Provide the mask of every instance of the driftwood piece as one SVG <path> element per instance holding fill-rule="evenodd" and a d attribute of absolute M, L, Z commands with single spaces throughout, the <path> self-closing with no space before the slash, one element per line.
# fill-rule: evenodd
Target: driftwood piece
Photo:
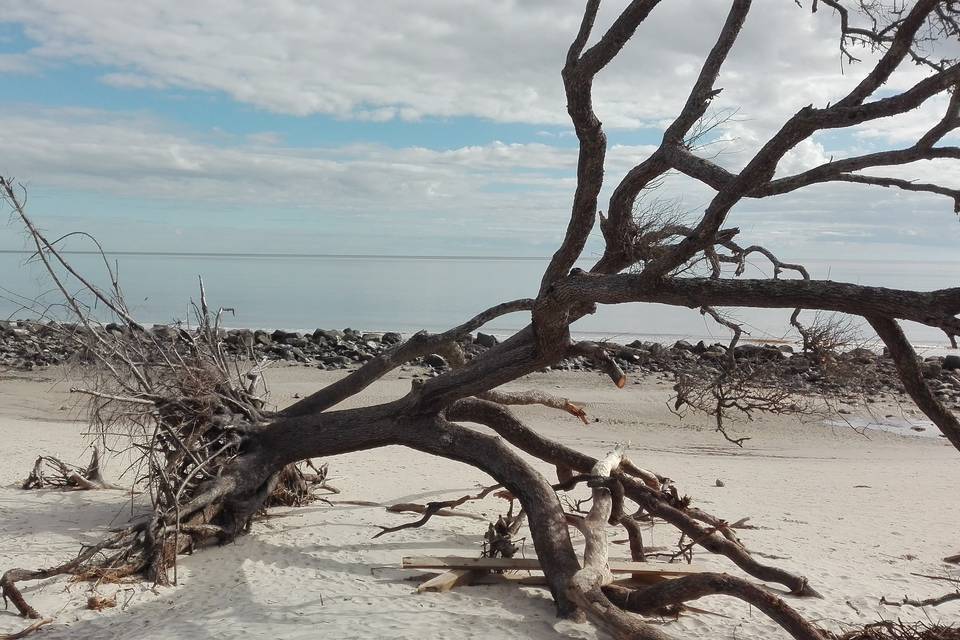
<path fill-rule="evenodd" d="M 66 463 L 55 457 L 42 455 L 37 458 L 30 473 L 20 487 L 24 490 L 54 488 L 81 490 L 124 489 L 106 481 L 102 474 L 99 451 L 94 447 L 89 464 L 85 468 L 79 467 Z"/>
<path fill-rule="evenodd" d="M 890 600 L 881 596 L 880 604 L 896 606 L 908 605 L 920 608 L 931 606 L 935 607 L 951 601 L 960 600 L 960 591 L 940 595 L 939 596 L 922 599 L 912 598 L 905 596 L 900 601 Z"/>
<path fill-rule="evenodd" d="M 905 596 L 900 601 L 894 600 L 890 600 L 885 597 L 881 597 L 880 604 L 896 606 L 908 605 L 920 608 L 930 606 L 935 607 L 956 600 L 960 600 L 960 577 L 945 575 L 932 575 L 917 573 L 912 573 L 912 575 L 926 578 L 940 582 L 947 582 L 955 587 L 955 591 L 938 596 L 922 599 Z"/>
<path fill-rule="evenodd" d="M 428 511 L 428 507 L 424 505 L 416 503 L 399 503 L 385 507 L 387 512 L 394 513 L 411 513 L 426 514 Z M 461 517 L 485 522 L 487 520 L 482 516 L 467 512 L 459 511 L 452 509 L 441 509 L 430 512 L 432 516 L 453 517 Z"/>
<path fill-rule="evenodd" d="M 53 622 L 53 618 L 43 618 L 35 622 L 18 632 L 7 634 L 0 634 L 0 640 L 18 640 L 31 634 L 40 629 L 40 628 Z"/>
<path fill-rule="evenodd" d="M 670 636 L 630 615 L 610 601 L 602 589 L 614 581 L 612 564 L 609 560 L 606 528 L 614 508 L 613 492 L 609 488 L 610 477 L 614 470 L 619 468 L 626 448 L 625 444 L 619 444 L 606 456 L 595 463 L 591 469 L 591 474 L 595 479 L 591 482 L 593 502 L 588 515 L 584 518 L 573 521 L 586 539 L 582 567 L 571 579 L 567 593 L 571 600 L 579 605 L 595 623 L 616 637 L 629 637 L 644 640 L 661 640 Z M 630 571 L 633 576 L 640 572 Z"/>
<path fill-rule="evenodd" d="M 417 589 L 417 593 L 421 593 L 430 591 L 437 592 L 446 592 L 458 586 L 470 584 L 486 572 L 481 570 L 461 569 L 453 569 L 432 578 L 420 584 Z"/>
<path fill-rule="evenodd" d="M 485 518 L 463 512 L 453 511 L 452 509 L 467 502 L 482 499 L 497 489 L 501 488 L 501 484 L 485 487 L 476 495 L 465 495 L 455 500 L 439 501 L 432 502 L 422 505 L 415 503 L 405 503 L 388 506 L 386 510 L 394 513 L 411 512 L 420 513 L 423 517 L 418 520 L 391 527 L 378 526 L 382 530 L 372 537 L 377 538 L 384 535 L 406 529 L 421 527 L 435 515 L 448 516 L 460 516 L 485 521 Z"/>
<path fill-rule="evenodd" d="M 401 564 L 402 568 L 411 569 L 430 569 L 450 570 L 457 569 L 499 571 L 515 570 L 524 571 L 539 571 L 543 569 L 538 558 L 473 558 L 453 556 L 433 557 L 414 557 L 402 557 Z M 670 577 L 677 577 L 703 572 L 706 568 L 685 564 L 659 564 L 612 560 L 608 562 L 611 573 L 624 573 Z"/>

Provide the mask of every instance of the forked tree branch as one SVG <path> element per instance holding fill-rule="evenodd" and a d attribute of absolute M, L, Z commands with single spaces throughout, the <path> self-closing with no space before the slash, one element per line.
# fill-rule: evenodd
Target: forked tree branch
<path fill-rule="evenodd" d="M 650 302 L 694 308 L 704 305 L 728 307 L 820 309 L 864 316 L 883 316 L 910 320 L 960 335 L 960 288 L 921 292 L 819 280 L 755 279 L 671 278 L 651 286 L 641 274 L 626 274 L 608 275 L 579 274 L 566 278 L 554 287 L 554 296 L 569 306 L 586 302 L 613 304 L 629 302 Z"/>
<path fill-rule="evenodd" d="M 782 584 L 798 595 L 819 596 L 804 577 L 761 563 L 737 542 L 731 541 L 715 530 L 705 529 L 691 516 L 673 505 L 658 491 L 648 486 L 646 476 L 631 476 L 627 467 L 618 471 L 618 478 L 623 485 L 626 495 L 655 516 L 660 517 L 679 529 L 697 544 L 713 553 L 724 555 L 747 573 L 761 580 Z M 453 404 L 446 412 L 447 419 L 465 422 L 474 422 L 489 427 L 507 441 L 524 452 L 558 467 L 588 474 L 596 463 L 596 459 L 539 434 L 519 420 L 505 407 L 477 399 L 464 399 Z"/>
<path fill-rule="evenodd" d="M 539 405 L 564 411 L 577 418 L 585 424 L 590 424 L 584 408 L 566 399 L 537 390 L 515 391 L 507 391 L 495 389 L 477 395 L 478 398 L 504 405 Z"/>
<path fill-rule="evenodd" d="M 347 398 L 355 395 L 390 371 L 410 361 L 437 351 L 449 343 L 457 341 L 496 318 L 509 313 L 531 310 L 535 301 L 531 299 L 519 299 L 509 302 L 499 304 L 484 311 L 462 324 L 440 334 L 430 334 L 424 331 L 419 332 L 406 341 L 368 361 L 358 369 L 345 377 L 293 404 L 282 411 L 282 415 L 290 417 L 324 411 Z"/>
<path fill-rule="evenodd" d="M 575 54 L 582 49 L 593 25 L 599 3 L 591 0 L 587 5 L 581 28 L 571 47 L 562 73 L 567 101 L 567 109 L 580 144 L 577 171 L 577 187 L 574 195 L 572 211 L 564 239 L 545 270 L 541 282 L 541 294 L 555 281 L 570 270 L 582 252 L 596 217 L 598 196 L 603 182 L 603 171 L 607 144 L 602 125 L 593 108 L 592 88 L 594 77 L 617 55 L 639 26 L 661 0 L 632 0 L 599 41 L 577 58 Z M 542 344 L 552 338 L 544 336 Z"/>

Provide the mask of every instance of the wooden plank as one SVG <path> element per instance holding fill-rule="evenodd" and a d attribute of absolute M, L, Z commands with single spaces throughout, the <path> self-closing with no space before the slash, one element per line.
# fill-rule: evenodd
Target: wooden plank
<path fill-rule="evenodd" d="M 508 570 L 541 570 L 538 558 L 472 558 L 448 556 L 444 557 L 402 557 L 402 568 L 433 569 L 449 570 L 454 569 Z M 608 563 L 612 573 L 630 573 L 638 575 L 656 575 L 670 577 L 681 576 L 703 572 L 709 570 L 695 565 L 644 563 L 612 560 Z"/>
<path fill-rule="evenodd" d="M 432 578 L 420 584 L 417 589 L 417 593 L 421 593 L 429 591 L 440 592 L 445 592 L 449 591 L 455 587 L 472 583 L 478 577 L 486 572 L 476 570 L 466 569 L 453 569 Z"/>
<path fill-rule="evenodd" d="M 548 584 L 545 576 L 541 573 L 526 575 L 509 575 L 489 573 L 485 573 L 476 577 L 470 584 L 475 585 L 490 585 L 509 584 L 525 586 L 547 586 Z M 634 588 L 658 583 L 679 576 L 667 576 L 655 574 L 644 574 L 641 579 L 635 579 L 631 577 L 627 577 L 616 580 L 612 584 Z"/>

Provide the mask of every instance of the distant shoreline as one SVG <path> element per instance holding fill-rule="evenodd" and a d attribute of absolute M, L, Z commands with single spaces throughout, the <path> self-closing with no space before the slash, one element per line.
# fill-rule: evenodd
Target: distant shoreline
<path fill-rule="evenodd" d="M 223 252 L 156 250 L 105 250 L 102 255 L 111 256 L 136 257 L 236 258 L 291 258 L 388 260 L 477 261 L 497 261 L 549 262 L 551 256 L 507 255 L 484 255 L 394 254 L 274 252 Z M 927 264 L 941 266 L 945 264 L 943 260 L 838 258 L 798 258 L 793 261 L 803 264 L 844 264 L 859 263 L 882 264 Z M 100 256 L 101 252 L 94 250 L 60 250 L 61 255 Z M 26 249 L 8 249 L 0 249 L 0 255 L 16 255 L 31 256 L 37 252 Z M 596 256 L 578 257 L 577 263 L 596 262 Z M 960 260 L 945 263 L 960 265 Z"/>

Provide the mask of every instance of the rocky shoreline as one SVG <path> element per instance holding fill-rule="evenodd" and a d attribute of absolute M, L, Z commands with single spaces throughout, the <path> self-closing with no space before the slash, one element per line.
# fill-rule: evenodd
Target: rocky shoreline
<path fill-rule="evenodd" d="M 802 394 L 827 394 L 847 400 L 875 401 L 887 396 L 899 396 L 904 393 L 891 360 L 884 354 L 861 348 L 831 354 L 825 358 L 797 352 L 789 345 L 741 344 L 734 349 L 734 357 L 739 362 L 749 362 L 764 371 L 766 379 L 777 379 L 790 389 Z M 221 330 L 222 343 L 228 355 L 244 360 L 284 362 L 330 370 L 347 370 L 355 368 L 402 341 L 404 336 L 396 332 L 373 333 L 349 329 L 318 329 L 311 333 L 243 329 Z M 639 341 L 610 348 L 611 355 L 624 372 L 633 375 L 691 375 L 706 377 L 719 373 L 729 356 L 726 344 L 692 343 L 682 340 L 669 345 Z M 29 370 L 59 365 L 82 362 L 77 340 L 69 337 L 76 327 L 20 320 L 0 322 L 0 370 Z M 949 406 L 960 406 L 960 355 L 926 357 L 922 364 L 923 373 L 934 393 Z M 460 342 L 467 360 L 499 343 L 495 336 L 480 332 Z M 172 325 L 155 325 L 147 330 L 155 340 L 167 343 L 189 340 L 189 330 Z M 437 375 L 449 366 L 441 355 L 431 354 L 411 364 L 425 367 L 419 374 L 427 377 Z M 551 368 L 555 370 L 592 371 L 596 368 L 590 360 L 579 357 L 565 360 Z M 109 324 L 98 330 L 107 333 L 121 333 L 130 330 L 116 324 Z"/>

